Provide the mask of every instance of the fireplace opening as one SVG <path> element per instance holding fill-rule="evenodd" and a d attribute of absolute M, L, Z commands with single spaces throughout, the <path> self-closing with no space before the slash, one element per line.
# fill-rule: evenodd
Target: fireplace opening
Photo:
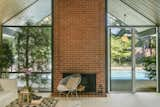
<path fill-rule="evenodd" d="M 84 92 L 96 92 L 96 74 L 81 74 L 82 79 L 80 85 L 85 86 L 85 88 Z M 63 73 L 63 78 L 70 75 L 75 74 L 73 73 Z"/>

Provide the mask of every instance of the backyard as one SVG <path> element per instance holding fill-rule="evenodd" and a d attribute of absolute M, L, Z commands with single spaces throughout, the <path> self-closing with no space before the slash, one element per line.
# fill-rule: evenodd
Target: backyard
<path fill-rule="evenodd" d="M 131 90 L 132 86 L 132 69 L 135 73 L 136 87 L 137 92 L 138 90 L 143 91 L 155 91 L 156 87 L 156 36 L 154 35 L 146 35 L 140 36 L 137 31 L 135 36 L 134 51 L 132 50 L 133 48 L 133 42 L 132 33 L 130 29 L 120 29 L 116 31 L 113 27 L 111 31 L 112 33 L 110 39 L 111 37 L 111 90 L 115 91 L 120 90 Z M 134 71 L 133 68 L 133 57 L 135 60 L 135 66 Z M 121 85 L 125 82 L 126 83 L 125 85 Z M 118 85 L 119 83 L 119 87 Z"/>

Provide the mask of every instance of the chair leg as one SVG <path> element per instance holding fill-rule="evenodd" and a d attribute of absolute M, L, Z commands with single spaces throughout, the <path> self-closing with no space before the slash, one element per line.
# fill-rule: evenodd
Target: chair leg
<path fill-rule="evenodd" d="M 71 92 L 69 90 L 67 94 L 66 93 L 67 97 L 68 97 Z"/>
<path fill-rule="evenodd" d="M 78 94 L 76 89 L 76 97 L 78 97 Z"/>
<path fill-rule="evenodd" d="M 75 93 L 72 92 L 75 92 L 76 97 L 78 97 L 78 93 L 76 89 L 75 91 L 68 91 L 67 95 L 66 93 L 67 98 L 70 94 L 71 96 Z"/>

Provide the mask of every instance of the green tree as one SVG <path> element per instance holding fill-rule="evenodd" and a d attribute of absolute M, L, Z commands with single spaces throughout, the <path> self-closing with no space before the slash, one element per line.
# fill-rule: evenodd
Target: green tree
<path fill-rule="evenodd" d="M 125 62 L 129 61 L 131 54 L 131 49 L 130 51 L 131 44 L 131 40 L 127 39 L 129 40 L 124 41 L 122 40 L 122 36 L 116 36 L 112 35 L 111 38 L 111 49 L 112 61 L 114 61 L 118 63 L 119 64 L 123 64 L 123 62 Z"/>
<path fill-rule="evenodd" d="M 23 72 L 25 68 L 26 69 L 32 68 L 32 72 L 43 72 L 47 70 L 48 70 L 49 66 L 48 68 L 51 50 L 50 52 L 50 44 L 51 30 L 52 29 L 48 28 L 32 27 L 20 27 L 18 31 L 15 33 L 16 47 L 17 53 L 18 59 L 17 57 L 18 62 L 17 63 L 18 67 L 18 71 L 19 71 Z M 26 74 L 25 79 L 26 77 L 26 85 L 28 88 L 29 84 L 29 74 Z M 33 24 L 31 22 L 27 22 L 27 25 L 29 26 Z"/>
<path fill-rule="evenodd" d="M 151 55 L 149 56 L 144 56 L 142 59 L 144 66 L 144 70 L 146 70 L 147 71 L 146 76 L 151 80 L 155 80 L 156 78 L 156 52 L 155 54 L 156 50 L 156 37 L 150 37 L 149 41 L 148 42 L 149 46 L 148 47 L 150 50 Z M 151 51 L 155 50 L 154 51 L 154 52 Z"/>
<path fill-rule="evenodd" d="M 144 70 L 146 70 L 147 71 L 146 76 L 151 80 L 155 80 L 156 78 L 156 56 L 148 56 L 150 57 L 145 57 L 143 58 L 144 64 Z"/>
<path fill-rule="evenodd" d="M 8 72 L 9 67 L 11 67 L 14 61 L 13 56 L 12 50 L 10 44 L 8 40 L 4 39 L 2 45 L 0 47 L 0 78 L 2 76 L 1 73 L 2 72 Z"/>

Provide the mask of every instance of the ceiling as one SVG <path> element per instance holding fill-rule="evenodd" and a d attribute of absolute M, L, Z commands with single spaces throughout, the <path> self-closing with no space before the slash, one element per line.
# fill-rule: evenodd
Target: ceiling
<path fill-rule="evenodd" d="M 0 0 L 0 25 L 7 26 L 25 26 L 28 21 L 32 22 L 33 25 L 37 25 L 40 26 L 44 24 L 51 25 L 52 21 L 51 23 L 52 4 L 52 0 Z M 10 37 L 12 37 L 13 33 L 18 29 L 15 27 L 3 27 L 3 36 Z M 0 31 L 1 33 L 1 28 Z"/>
<path fill-rule="evenodd" d="M 26 25 L 26 22 L 30 21 L 35 25 L 40 21 L 46 17 L 47 16 L 51 15 L 52 9 L 52 0 L 37 0 L 37 2 L 36 2 L 24 10 L 19 14 L 14 17 L 10 20 L 3 24 L 6 25 L 10 25 L 17 26 Z"/>
<path fill-rule="evenodd" d="M 151 33 L 155 33 L 155 28 L 153 28 L 153 26 L 154 26 L 158 25 L 159 27 L 160 23 L 160 0 L 108 0 L 108 13 L 116 18 L 116 20 L 121 20 L 118 22 L 122 21 L 124 24 L 122 26 L 125 24 L 127 26 L 147 26 L 149 27 L 135 27 L 135 29 L 139 32 L 144 35 L 149 34 L 149 32 L 154 31 Z M 112 25 L 114 26 L 113 24 L 109 24 L 112 26 Z M 152 26 L 151 28 L 148 26 Z"/>
<path fill-rule="evenodd" d="M 125 20 L 125 23 L 128 25 L 160 25 L 160 0 L 108 0 L 108 7 L 109 5 L 108 12 L 109 12 L 115 16 L 123 21 Z M 126 15 L 126 17 L 123 16 Z"/>
<path fill-rule="evenodd" d="M 49 15 L 51 15 L 52 7 L 52 0 L 0 0 L 0 24 L 11 26 L 18 26 L 25 25 L 27 21 L 30 21 L 35 24 L 36 23 L 37 23 L 44 18 Z"/>
<path fill-rule="evenodd" d="M 38 0 L 0 0 L 0 24 L 4 23 L 8 20 L 14 16 L 18 13 L 22 11 L 22 10 L 26 8 L 36 1 Z"/>
<path fill-rule="evenodd" d="M 119 0 L 129 6 L 131 8 L 140 13 L 144 16 L 149 20 L 153 22 L 155 24 L 160 25 L 160 0 Z"/>
<path fill-rule="evenodd" d="M 108 0 L 108 11 L 114 16 L 123 21 L 128 25 L 160 25 L 160 0 Z M 0 24 L 4 23 L 7 25 L 20 23 L 20 24 L 24 24 L 26 22 L 23 20 L 27 20 L 31 19 L 35 21 L 39 21 L 40 20 L 51 13 L 51 1 L 53 0 L 0 0 Z M 38 18 L 34 15 L 36 14 L 39 18 Z M 12 19 L 9 21 L 7 20 Z M 40 11 L 42 12 L 37 12 Z M 12 17 L 15 16 L 17 17 Z"/>

